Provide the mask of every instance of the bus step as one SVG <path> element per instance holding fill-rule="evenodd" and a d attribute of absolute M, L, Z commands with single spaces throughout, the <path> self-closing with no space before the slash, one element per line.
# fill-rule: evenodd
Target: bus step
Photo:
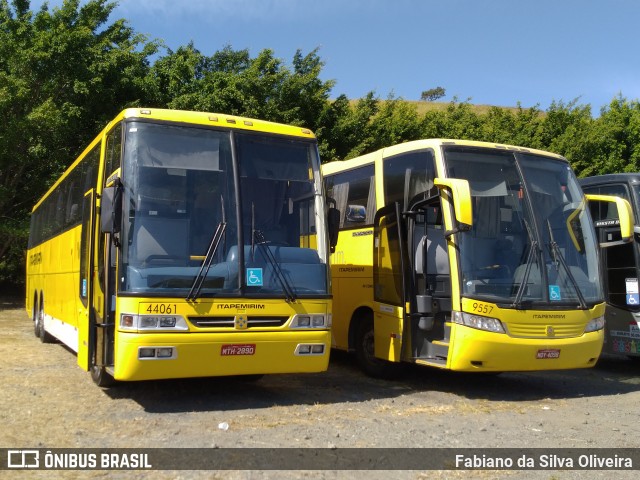
<path fill-rule="evenodd" d="M 433 358 L 419 358 L 415 359 L 415 363 L 419 365 L 432 366 L 430 367 L 445 368 L 446 366 L 446 358 L 437 357 Z"/>
<path fill-rule="evenodd" d="M 431 342 L 433 345 L 445 347 L 446 347 L 448 351 L 449 343 L 448 339 L 444 339 L 442 340 L 434 340 Z"/>
<path fill-rule="evenodd" d="M 448 342 L 450 338 L 451 326 L 452 324 L 449 322 L 445 322 L 444 327 L 444 340 Z"/>

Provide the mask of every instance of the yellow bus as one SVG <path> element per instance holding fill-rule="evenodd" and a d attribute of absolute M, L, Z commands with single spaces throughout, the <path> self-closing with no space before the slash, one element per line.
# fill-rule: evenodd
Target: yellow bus
<path fill-rule="evenodd" d="M 355 352 L 358 362 L 369 375 L 393 376 L 393 362 L 406 362 L 454 370 L 484 372 L 519 371 L 592 367 L 597 362 L 603 343 L 604 303 L 598 264 L 598 251 L 593 224 L 577 179 L 566 160 L 555 154 L 512 146 L 459 140 L 433 139 L 403 143 L 346 161 L 334 161 L 323 166 L 327 195 L 335 201 L 340 214 L 340 236 L 331 260 L 333 293 L 332 344 L 334 348 Z M 631 231 L 629 203 L 619 198 L 601 197 L 620 205 L 623 241 L 630 241 Z"/>
<path fill-rule="evenodd" d="M 639 287 L 640 257 L 640 173 L 622 173 L 588 177 L 580 180 L 582 188 L 588 198 L 598 195 L 613 195 L 627 199 L 632 206 L 635 218 L 634 227 L 634 241 L 605 249 L 601 253 L 601 261 L 607 305 L 605 312 L 606 320 L 604 350 L 608 354 L 623 355 L 640 360 L 640 291 Z M 620 236 L 619 229 L 620 220 L 616 207 L 607 203 L 592 201 L 589 205 L 599 239 L 602 243 L 619 240 Z"/>
<path fill-rule="evenodd" d="M 100 385 L 133 380 L 324 371 L 328 367 L 331 318 L 328 209 L 323 191 L 316 138 L 308 129 L 221 114 L 137 108 L 125 110 L 109 123 L 33 208 L 27 257 L 26 308 L 33 320 L 35 334 L 44 342 L 57 339 L 77 353 L 77 362 Z"/>

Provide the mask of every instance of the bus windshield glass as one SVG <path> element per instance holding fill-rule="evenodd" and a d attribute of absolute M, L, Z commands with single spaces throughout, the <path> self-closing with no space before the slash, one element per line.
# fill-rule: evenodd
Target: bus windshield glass
<path fill-rule="evenodd" d="M 326 235 L 317 235 L 317 244 L 309 245 L 311 234 L 324 228 L 324 219 L 318 213 L 323 203 L 316 143 L 280 136 L 171 125 L 135 121 L 126 125 L 122 179 L 124 194 L 120 260 L 119 291 L 181 297 L 250 295 L 293 298 L 306 295 L 327 295 L 328 288 L 326 258 Z"/>
<path fill-rule="evenodd" d="M 445 147 L 444 153 L 449 177 L 468 179 L 472 193 L 473 226 L 471 231 L 458 235 L 460 250 L 463 296 L 500 303 L 502 307 L 533 308 L 587 308 L 603 300 L 597 265 L 596 241 L 582 192 L 574 175 L 567 163 L 556 158 L 514 151 L 473 148 Z"/>

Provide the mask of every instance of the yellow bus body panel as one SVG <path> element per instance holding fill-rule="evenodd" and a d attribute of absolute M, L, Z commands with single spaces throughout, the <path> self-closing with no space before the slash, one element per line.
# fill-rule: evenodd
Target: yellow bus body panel
<path fill-rule="evenodd" d="M 232 327 L 196 327 L 192 322 L 186 321 L 190 331 L 176 332 L 128 332 L 121 329 L 117 332 L 114 355 L 115 359 L 113 376 L 117 380 L 130 381 L 171 378 L 200 377 L 234 375 L 311 372 L 322 372 L 328 368 L 331 343 L 330 329 L 289 329 L 292 316 L 296 314 L 331 314 L 331 304 L 329 300 L 298 300 L 294 303 L 288 303 L 280 299 L 247 298 L 201 299 L 195 303 L 173 298 L 139 298 L 119 297 L 116 318 L 127 313 L 144 315 L 154 310 L 154 306 L 170 305 L 173 313 L 187 319 L 191 317 L 204 317 L 213 321 L 216 317 L 255 316 L 276 316 L 289 318 L 282 327 L 259 327 L 247 329 L 239 329 Z M 139 347 L 174 347 L 176 352 L 173 359 L 139 359 Z M 222 355 L 222 347 L 226 345 L 251 345 L 256 349 L 252 355 Z M 300 344 L 323 345 L 323 353 L 299 355 L 295 351 Z"/>
<path fill-rule="evenodd" d="M 587 333 L 575 338 L 516 338 L 508 337 L 503 334 L 487 332 L 460 325 L 453 324 L 451 331 L 451 347 L 448 368 L 459 371 L 480 371 L 495 372 L 552 370 L 586 368 L 594 366 L 601 352 L 604 338 L 603 330 Z M 559 357 L 538 359 L 537 354 L 542 350 L 559 350 Z"/>
<path fill-rule="evenodd" d="M 218 376 L 231 375 L 322 372 L 328 368 L 330 332 L 326 331 L 307 331 L 232 333 L 140 334 L 119 333 L 116 350 L 114 379 L 128 381 L 173 378 Z M 174 359 L 138 359 L 138 349 L 143 346 L 161 347 L 166 346 L 175 347 L 177 352 Z M 223 345 L 239 345 L 251 344 L 255 345 L 255 353 L 251 355 L 221 355 Z M 325 345 L 324 353 L 320 355 L 295 355 L 296 348 L 300 343 Z"/>
<path fill-rule="evenodd" d="M 480 306 L 490 316 L 500 320 L 508 333 L 504 334 L 484 331 L 457 324 L 451 323 L 449 369 L 463 371 L 524 371 L 586 368 L 594 366 L 602 350 L 605 330 L 584 333 L 585 327 L 591 320 L 604 314 L 604 304 L 600 304 L 589 310 L 547 310 L 543 311 L 502 309 L 490 303 L 463 298 L 463 311 L 471 313 Z M 538 357 L 539 352 L 550 352 L 558 353 L 558 358 Z"/>

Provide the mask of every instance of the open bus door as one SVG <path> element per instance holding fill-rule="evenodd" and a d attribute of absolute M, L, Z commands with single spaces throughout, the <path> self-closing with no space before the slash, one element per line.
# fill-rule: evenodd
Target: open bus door
<path fill-rule="evenodd" d="M 95 240 L 93 244 L 95 252 L 91 256 L 94 260 L 89 317 L 89 367 L 93 381 L 100 386 L 108 386 L 114 381 L 107 371 L 107 367 L 113 365 L 115 322 L 115 306 L 113 300 L 115 293 L 116 263 L 116 243 L 113 239 L 120 231 L 121 216 L 117 212 L 121 212 L 121 186 L 118 181 L 116 186 L 103 189 L 101 197 L 100 215 L 98 225 L 92 230 Z"/>
<path fill-rule="evenodd" d="M 621 243 L 601 250 L 605 293 L 607 300 L 605 331 L 606 331 L 604 349 L 607 353 L 637 356 L 640 352 L 637 317 L 640 313 L 640 303 L 637 246 L 635 242 Z M 604 244 L 621 240 L 620 227 L 597 227 L 600 243 Z"/>
<path fill-rule="evenodd" d="M 105 285 L 111 275 L 105 265 L 109 265 L 109 260 L 105 255 L 105 238 L 97 222 L 96 201 L 96 191 L 92 189 L 84 195 L 82 213 L 82 225 L 80 249 L 80 274 L 79 295 L 82 305 L 78 326 L 78 348 L 77 363 L 85 370 L 90 371 L 93 379 L 97 384 L 104 386 L 108 384 L 110 379 L 104 370 L 104 365 L 109 364 L 109 351 L 112 351 L 113 338 L 112 329 L 110 335 L 106 334 L 109 315 L 108 314 Z"/>
<path fill-rule="evenodd" d="M 80 269 L 78 291 L 79 298 L 82 305 L 79 309 L 78 328 L 78 341 L 77 364 L 85 370 L 89 370 L 91 361 L 90 360 L 93 350 L 92 333 L 94 320 L 93 305 L 93 283 L 94 257 L 93 240 L 95 221 L 95 189 L 90 189 L 84 196 L 82 206 L 82 215 L 80 249 Z"/>
<path fill-rule="evenodd" d="M 379 209 L 374 220 L 374 240 L 373 273 L 374 301 L 373 329 L 358 336 L 358 346 L 365 342 L 365 349 L 369 356 L 369 364 L 359 361 L 367 373 L 378 376 L 386 376 L 390 371 L 388 362 L 400 362 L 403 358 L 403 351 L 405 328 L 407 316 L 407 277 L 406 230 L 399 203 L 397 202 Z"/>

